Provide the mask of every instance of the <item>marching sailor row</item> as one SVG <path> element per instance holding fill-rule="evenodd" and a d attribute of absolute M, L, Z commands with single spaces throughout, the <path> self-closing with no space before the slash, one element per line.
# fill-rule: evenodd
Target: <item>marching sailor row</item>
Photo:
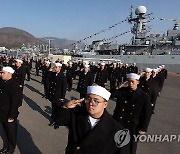
<path fill-rule="evenodd" d="M 87 154 L 90 153 L 125 153 L 136 153 L 137 144 L 132 135 L 142 135 L 146 133 L 150 122 L 151 117 L 154 112 L 157 98 L 162 90 L 164 81 L 167 77 L 167 71 L 164 65 L 160 66 L 156 69 L 146 68 L 140 73 L 136 64 L 130 66 L 119 63 L 106 64 L 103 62 L 98 65 L 91 63 L 84 62 L 75 63 L 71 61 L 66 65 L 61 61 L 57 61 L 53 64 L 49 60 L 45 59 L 41 64 L 40 60 L 35 61 L 36 75 L 39 76 L 39 69 L 42 69 L 42 79 L 41 83 L 44 87 L 44 97 L 50 101 L 52 109 L 51 120 L 48 126 L 52 126 L 56 129 L 63 125 L 68 126 L 69 130 L 68 144 L 66 150 L 66 154 L 79 153 Z M 18 59 L 10 61 L 13 63 L 6 62 L 2 68 L 1 74 L 0 91 L 0 120 L 4 129 L 5 130 L 8 142 L 7 146 L 2 149 L 0 153 L 13 153 L 16 147 L 17 133 L 17 126 L 18 108 L 22 105 L 24 81 L 27 74 L 27 81 L 30 81 L 30 71 L 32 67 L 32 60 L 28 59 Z M 122 131 L 125 129 L 129 130 L 129 140 L 131 140 L 122 146 L 118 146 L 117 141 L 114 137 L 118 131 Z M 76 90 L 80 93 L 79 100 L 66 101 L 66 91 Z M 112 118 L 106 110 L 109 98 L 117 101 Z M 77 80 L 77 84 L 76 89 L 72 89 L 73 80 Z M 110 83 L 109 91 L 104 88 L 108 87 L 106 83 Z"/>

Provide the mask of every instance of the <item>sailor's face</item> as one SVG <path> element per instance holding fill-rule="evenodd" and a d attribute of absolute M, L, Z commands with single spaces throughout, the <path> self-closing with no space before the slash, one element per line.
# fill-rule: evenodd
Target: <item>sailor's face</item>
<path fill-rule="evenodd" d="M 56 72 L 60 72 L 61 68 L 62 67 L 56 66 L 54 67 L 55 71 Z"/>
<path fill-rule="evenodd" d="M 17 67 L 20 67 L 21 65 L 21 63 L 17 62 L 15 63 Z"/>
<path fill-rule="evenodd" d="M 145 74 L 144 74 L 146 78 L 149 78 L 151 76 L 151 72 L 147 72 L 149 71 L 145 72 Z"/>
<path fill-rule="evenodd" d="M 156 74 L 156 72 L 153 71 L 152 74 L 154 77 Z"/>
<path fill-rule="evenodd" d="M 126 81 L 128 81 L 128 85 L 130 89 L 135 90 L 137 89 L 137 85 L 139 84 L 139 81 L 135 79 L 131 78 Z"/>
<path fill-rule="evenodd" d="M 101 69 L 104 69 L 105 67 L 105 65 L 101 65 Z"/>
<path fill-rule="evenodd" d="M 108 102 L 103 99 L 103 98 L 99 96 L 94 94 L 90 94 L 90 96 L 89 94 L 85 100 L 86 104 L 86 106 L 87 110 L 90 115 L 95 118 L 98 118 L 103 114 L 104 110 L 107 106 Z"/>
<path fill-rule="evenodd" d="M 9 72 L 3 71 L 1 73 L 1 78 L 4 80 L 8 80 L 10 78 L 11 74 Z"/>
<path fill-rule="evenodd" d="M 85 67 L 84 70 L 85 73 L 86 71 L 86 74 L 89 70 L 89 68 Z"/>

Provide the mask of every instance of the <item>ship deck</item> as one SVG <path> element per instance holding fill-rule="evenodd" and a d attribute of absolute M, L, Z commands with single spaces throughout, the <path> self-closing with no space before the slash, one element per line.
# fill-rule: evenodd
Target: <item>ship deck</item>
<path fill-rule="evenodd" d="M 31 81 L 25 81 L 24 94 L 23 105 L 20 109 L 18 129 L 17 147 L 15 153 L 16 154 L 41 154 L 39 153 L 48 154 L 63 154 L 67 143 L 67 139 L 68 131 L 66 127 L 61 127 L 55 130 L 53 127 L 48 126 L 50 115 L 51 108 L 50 102 L 42 97 L 43 93 L 43 87 L 40 82 L 42 77 L 38 76 L 38 77 L 34 75 L 35 73 L 33 69 L 32 71 Z M 163 90 L 160 96 L 157 100 L 157 104 L 156 108 L 155 113 L 152 117 L 148 130 L 148 134 L 156 134 L 169 135 L 180 134 L 180 117 L 179 119 L 180 111 L 180 98 L 179 94 L 180 88 L 180 76 L 178 75 L 169 74 L 168 78 L 165 82 Z M 138 145 L 137 154 L 168 154 L 170 153 L 175 154 L 179 154 L 180 152 L 179 144 L 177 140 L 172 142 L 139 142 Z M 79 94 L 74 90 L 70 91 L 72 92 L 67 92 L 66 99 L 79 98 Z M 109 105 L 107 110 L 112 114 L 115 106 L 115 101 L 109 101 Z M 74 81 L 73 88 L 76 89 L 76 81 Z M 2 128 L 0 126 L 0 134 L 3 138 L 2 132 Z M 2 140 L 0 137 L 0 149 L 2 146 Z"/>

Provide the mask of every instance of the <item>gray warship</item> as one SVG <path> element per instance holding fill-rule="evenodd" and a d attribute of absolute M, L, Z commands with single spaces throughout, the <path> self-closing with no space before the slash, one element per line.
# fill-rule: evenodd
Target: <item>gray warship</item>
<path fill-rule="evenodd" d="M 175 21 L 175 25 L 171 30 L 167 30 L 167 34 L 160 35 L 160 34 L 147 34 L 150 32 L 147 27 L 148 23 L 156 18 L 151 17 L 152 14 L 146 14 L 147 10 L 145 6 L 140 6 L 136 9 L 134 14 L 133 8 L 131 5 L 131 12 L 129 16 L 125 21 L 133 25 L 130 31 L 121 34 L 106 40 L 99 40 L 93 41 L 91 45 L 85 47 L 83 51 L 80 51 L 77 46 L 77 44 L 74 44 L 75 46 L 73 53 L 76 53 L 72 56 L 79 56 L 84 59 L 91 61 L 110 60 L 115 60 L 120 61 L 123 63 L 136 63 L 141 68 L 145 67 L 149 67 L 154 68 L 160 65 L 165 65 L 168 71 L 173 72 L 180 73 L 180 34 L 179 23 L 178 19 L 172 19 L 158 18 L 161 20 L 170 20 Z M 129 32 L 133 34 L 130 44 L 121 44 L 123 45 L 115 44 L 111 44 L 110 40 L 120 36 L 124 35 Z"/>

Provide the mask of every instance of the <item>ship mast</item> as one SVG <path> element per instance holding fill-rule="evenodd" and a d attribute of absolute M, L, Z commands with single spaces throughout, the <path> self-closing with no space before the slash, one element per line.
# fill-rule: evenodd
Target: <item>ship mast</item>
<path fill-rule="evenodd" d="M 134 23 L 132 30 L 132 32 L 135 36 L 135 39 L 145 39 L 146 37 L 146 26 L 145 28 L 147 21 L 144 15 L 145 15 L 145 14 L 147 10 L 145 6 L 139 6 L 135 11 L 136 17 L 134 18 L 132 18 L 132 14 L 130 14 L 129 22 L 132 23 Z"/>

